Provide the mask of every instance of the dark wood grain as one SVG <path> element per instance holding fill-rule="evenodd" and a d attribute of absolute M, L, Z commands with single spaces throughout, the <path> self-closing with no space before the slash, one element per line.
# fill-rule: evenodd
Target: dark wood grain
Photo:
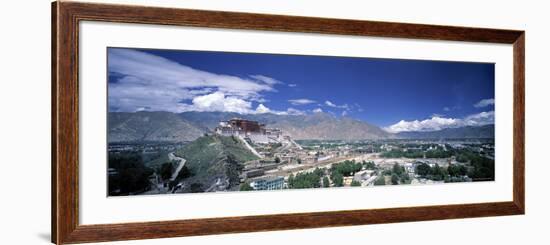
<path fill-rule="evenodd" d="M 93 225 L 81 226 L 71 234 L 70 241 L 75 242 L 104 241 L 146 239 L 180 236 L 203 235 L 222 233 L 228 233 L 296 229 L 373 224 L 445 219 L 494 216 L 501 215 L 513 215 L 519 212 L 518 207 L 511 202 L 497 203 L 453 205 L 431 207 L 424 207 L 381 209 L 327 212 L 269 215 L 189 220 L 103 225 Z"/>
<path fill-rule="evenodd" d="M 52 123 L 55 128 L 52 132 L 55 139 L 52 154 L 55 161 L 53 167 L 55 171 L 52 175 L 55 179 L 55 210 L 56 220 L 55 225 L 52 229 L 52 236 L 59 245 L 68 242 L 68 238 L 78 226 L 78 157 L 79 153 L 78 114 L 78 71 L 77 56 L 78 52 L 77 23 L 74 12 L 66 11 L 64 2 L 59 2 L 53 6 L 56 12 L 55 29 L 58 34 L 54 37 L 56 63 L 53 72 L 57 80 L 53 83 L 54 87 L 52 109 L 55 113 Z"/>
<path fill-rule="evenodd" d="M 51 114 L 51 152 L 52 150 L 51 159 L 51 217 L 51 241 L 55 242 L 57 238 L 57 199 L 57 159 L 57 96 L 57 43 L 56 45 L 57 39 L 57 3 L 53 2 L 51 10 L 51 65 L 52 69 L 51 74 L 51 107 L 52 105 Z"/>
<path fill-rule="evenodd" d="M 513 115 L 514 119 L 513 123 L 514 127 L 513 138 L 513 170 L 514 168 L 513 181 L 513 198 L 514 202 L 523 214 L 525 211 L 525 32 L 513 43 L 513 55 L 514 95 Z"/>
<path fill-rule="evenodd" d="M 162 8 L 152 7 L 96 4 L 60 1 L 52 4 L 52 170 L 52 242 L 59 244 L 123 240 L 244 232 L 387 223 L 521 214 L 525 212 L 524 116 L 525 36 L 523 31 L 382 22 L 289 16 Z M 102 225 L 79 225 L 78 184 L 79 115 L 78 88 L 78 46 L 79 22 L 84 20 L 203 27 L 328 34 L 456 41 L 513 44 L 514 72 L 514 107 L 513 200 L 508 202 L 486 203 L 379 209 L 235 217 Z"/>
<path fill-rule="evenodd" d="M 155 7 L 118 5 L 104 5 L 70 2 L 63 2 L 66 10 L 78 14 L 77 19 L 88 20 L 102 20 L 116 22 L 191 26 L 217 28 L 246 29 L 257 30 L 316 33 L 327 34 L 405 38 L 458 41 L 503 43 L 513 43 L 521 35 L 521 31 L 463 27 L 429 25 L 353 20 L 278 15 L 274 15 L 228 12 L 180 9 Z"/>

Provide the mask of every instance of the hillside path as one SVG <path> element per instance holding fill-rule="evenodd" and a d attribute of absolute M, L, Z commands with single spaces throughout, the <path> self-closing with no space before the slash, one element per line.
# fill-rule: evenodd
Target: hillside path
<path fill-rule="evenodd" d="M 239 135 L 239 136 L 236 137 L 239 139 L 243 144 L 244 142 L 245 147 L 255 155 L 260 158 L 263 158 L 263 156 L 261 155 L 251 146 L 250 145 L 243 137 Z"/>
<path fill-rule="evenodd" d="M 168 154 L 169 159 L 172 161 L 178 161 L 178 166 L 172 175 L 170 179 L 172 181 L 174 181 L 177 177 L 179 173 L 184 166 L 186 162 L 186 161 L 184 158 L 178 157 L 173 153 L 175 152 L 172 152 Z"/>

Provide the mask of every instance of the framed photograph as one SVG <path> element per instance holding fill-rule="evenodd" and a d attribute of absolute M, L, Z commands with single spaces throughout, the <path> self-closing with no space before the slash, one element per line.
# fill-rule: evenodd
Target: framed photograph
<path fill-rule="evenodd" d="M 241 13 L 57 1 L 52 7 L 52 242 L 62 244 L 245 232 L 524 214 L 524 63 L 525 35 L 524 31 Z"/>

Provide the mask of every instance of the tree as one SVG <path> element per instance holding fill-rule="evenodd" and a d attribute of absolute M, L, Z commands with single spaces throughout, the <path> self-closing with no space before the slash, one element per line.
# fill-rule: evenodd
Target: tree
<path fill-rule="evenodd" d="M 435 164 L 435 165 L 432 169 L 432 179 L 438 181 L 443 180 L 445 176 L 441 167 L 437 164 Z"/>
<path fill-rule="evenodd" d="M 191 176 L 191 172 L 190 171 L 187 167 L 188 166 L 183 166 L 179 172 L 177 176 L 178 179 L 183 179 L 188 177 Z"/>
<path fill-rule="evenodd" d="M 361 186 L 361 183 L 358 181 L 353 180 L 351 183 L 351 186 Z"/>
<path fill-rule="evenodd" d="M 321 177 L 322 177 L 325 173 L 323 169 L 317 167 L 317 168 L 312 172 L 320 178 Z"/>
<path fill-rule="evenodd" d="M 354 161 L 345 160 L 347 161 L 332 165 L 331 170 L 332 173 L 337 172 L 343 175 L 344 176 L 351 176 L 362 169 L 363 168 L 363 164 L 361 163 L 357 163 Z"/>
<path fill-rule="evenodd" d="M 424 154 L 422 151 L 416 150 L 403 151 L 401 150 L 390 150 L 392 151 L 388 151 L 381 154 L 382 157 L 389 158 L 422 158 Z"/>
<path fill-rule="evenodd" d="M 190 188 L 190 192 L 193 193 L 200 193 L 205 191 L 202 188 L 202 184 L 198 183 L 194 183 L 192 184 L 191 184 Z"/>
<path fill-rule="evenodd" d="M 379 176 L 375 181 L 374 185 L 376 186 L 385 185 L 385 177 L 383 176 Z"/>
<path fill-rule="evenodd" d="M 288 186 L 289 188 L 293 188 L 294 184 L 294 174 L 290 174 L 288 178 Z"/>
<path fill-rule="evenodd" d="M 463 165 L 460 165 L 458 171 L 458 173 L 462 176 L 466 175 L 468 171 L 467 172 L 467 168 Z"/>
<path fill-rule="evenodd" d="M 321 187 L 321 177 L 323 172 L 324 171 L 320 169 L 316 169 L 315 171 L 308 173 L 299 173 L 291 179 L 289 175 L 289 188 L 297 189 L 308 188 L 317 188 Z"/>
<path fill-rule="evenodd" d="M 392 173 L 391 180 L 392 184 L 394 185 L 398 185 L 399 183 L 399 179 L 398 175 L 394 173 L 393 175 Z"/>
<path fill-rule="evenodd" d="M 392 169 L 393 173 L 399 176 L 401 176 L 404 171 L 404 168 L 399 165 L 398 163 L 395 163 Z"/>
<path fill-rule="evenodd" d="M 442 170 L 438 164 L 434 164 L 436 165 L 432 168 L 432 174 L 435 175 L 442 175 L 443 171 L 442 173 Z"/>
<path fill-rule="evenodd" d="M 172 174 L 173 170 L 174 172 L 173 165 L 171 162 L 166 162 L 162 164 L 160 168 L 160 175 L 163 181 L 165 181 L 171 178 Z"/>
<path fill-rule="evenodd" d="M 330 181 L 328 177 L 326 176 L 324 176 L 322 182 L 323 180 L 323 187 L 327 188 L 330 187 Z"/>
<path fill-rule="evenodd" d="M 153 172 L 147 170 L 144 168 L 130 168 L 121 170 L 119 175 L 121 180 L 121 193 L 128 193 L 145 190 L 149 187 L 150 183 L 148 177 Z"/>
<path fill-rule="evenodd" d="M 336 173 L 332 178 L 332 180 L 334 184 L 334 186 L 339 187 L 343 186 L 343 175 L 339 173 Z"/>
<path fill-rule="evenodd" d="M 431 169 L 429 165 L 425 163 L 420 163 L 422 164 L 417 165 L 415 170 L 416 174 L 423 176 L 426 176 L 431 174 Z"/>
<path fill-rule="evenodd" d="M 240 186 L 240 191 L 250 191 L 254 190 L 250 185 L 248 182 L 244 182 L 246 183 L 242 183 Z"/>
<path fill-rule="evenodd" d="M 460 170 L 458 165 L 453 164 L 449 164 L 448 168 L 447 166 L 447 171 L 449 175 L 453 176 L 457 176 L 460 175 Z"/>
<path fill-rule="evenodd" d="M 374 170 L 376 167 L 374 162 L 370 161 L 368 162 L 366 162 L 365 165 L 365 169 Z"/>
<path fill-rule="evenodd" d="M 127 153 L 109 155 L 109 168 L 112 168 L 116 170 L 116 174 L 112 176 L 109 176 L 109 193 L 113 195 L 127 195 L 133 193 L 137 193 L 145 191 L 149 189 L 151 184 L 149 178 L 154 172 L 154 170 L 144 165 L 141 153 L 137 152 L 131 152 Z"/>
<path fill-rule="evenodd" d="M 452 152 L 450 151 L 446 151 L 441 148 L 437 148 L 439 149 L 431 150 L 430 150 L 426 152 L 426 157 L 429 158 L 447 158 L 452 156 Z"/>
<path fill-rule="evenodd" d="M 175 186 L 176 187 L 178 183 L 178 182 L 174 180 L 175 181 L 168 181 L 168 188 L 171 190 L 173 190 Z"/>
<path fill-rule="evenodd" d="M 456 157 L 456 161 L 461 163 L 465 163 L 468 162 L 468 157 L 464 154 L 458 154 Z"/>
<path fill-rule="evenodd" d="M 474 169 L 470 176 L 473 180 L 474 181 L 479 181 L 494 180 L 494 176 L 495 172 L 494 167 L 494 160 L 481 156 L 476 156 L 472 158 L 471 159 L 471 165 L 472 165 Z"/>

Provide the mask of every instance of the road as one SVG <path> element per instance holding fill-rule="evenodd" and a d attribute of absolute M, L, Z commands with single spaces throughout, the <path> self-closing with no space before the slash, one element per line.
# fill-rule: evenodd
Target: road
<path fill-rule="evenodd" d="M 177 156 L 172 152 L 173 153 L 169 153 L 168 156 L 171 162 L 172 161 L 176 161 L 178 162 L 178 166 L 172 175 L 170 179 L 172 181 L 174 181 L 177 177 L 182 168 L 185 166 L 186 160 L 183 158 Z"/>

